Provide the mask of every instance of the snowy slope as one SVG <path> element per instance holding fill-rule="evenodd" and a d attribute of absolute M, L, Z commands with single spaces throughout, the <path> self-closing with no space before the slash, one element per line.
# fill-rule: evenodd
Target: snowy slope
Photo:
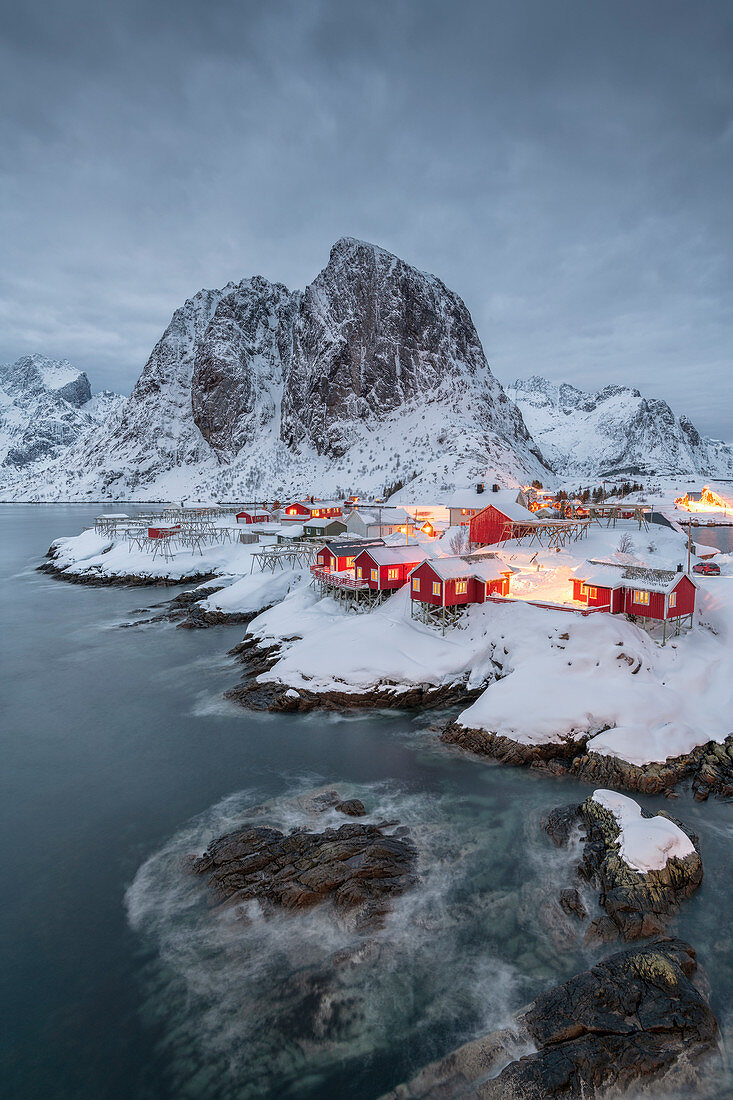
<path fill-rule="evenodd" d="M 303 293 L 255 276 L 219 290 L 202 291 L 179 308 L 150 357 L 120 417 L 81 438 L 65 462 L 51 463 L 42 478 L 18 478 L 0 492 L 3 499 L 167 499 L 222 497 L 236 499 L 315 492 L 328 496 L 344 491 L 381 493 L 399 478 L 414 493 L 432 495 L 491 473 L 510 483 L 549 475 L 519 413 L 492 375 L 471 318 L 462 300 L 439 281 L 372 245 L 346 238 L 335 243 L 326 267 Z"/>
<path fill-rule="evenodd" d="M 514 382 L 507 390 L 520 409 L 529 430 L 554 470 L 564 476 L 588 477 L 649 474 L 665 475 L 698 474 L 707 477 L 728 477 L 733 475 L 733 446 L 701 437 L 686 416 L 676 417 L 665 401 L 642 396 L 638 390 L 622 386 L 610 385 L 595 393 L 587 393 L 565 383 L 556 384 L 538 376 Z"/>
<path fill-rule="evenodd" d="M 58 361 L 39 355 L 21 357 L 13 364 L 0 365 L 0 486 L 21 472 L 27 477 L 27 471 L 59 456 L 82 436 L 119 409 L 125 400 L 121 396 L 106 390 L 92 396 L 88 376 L 66 360 Z"/>

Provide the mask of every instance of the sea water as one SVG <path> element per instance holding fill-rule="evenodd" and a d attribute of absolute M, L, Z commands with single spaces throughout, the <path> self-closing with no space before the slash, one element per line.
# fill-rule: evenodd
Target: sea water
<path fill-rule="evenodd" d="M 93 522 L 95 506 L 0 506 L 1 694 L 0 814 L 2 821 L 0 1092 L 4 1097 L 246 1100 L 256 1097 L 372 1099 L 461 1043 L 502 1025 L 537 993 L 596 961 L 612 948 L 583 946 L 581 929 L 554 904 L 560 889 L 573 884 L 577 850 L 557 851 L 543 832 L 542 821 L 552 807 L 582 800 L 590 787 L 468 757 L 438 742 L 435 714 L 273 715 L 246 712 L 222 699 L 241 671 L 227 652 L 242 636 L 241 626 L 185 631 L 166 621 L 130 627 L 178 590 L 94 588 L 64 583 L 36 570 L 51 540 Z M 324 788 L 364 800 L 370 819 L 407 824 L 419 851 L 419 885 L 396 901 L 383 929 L 367 937 L 356 935 L 326 908 L 264 918 L 255 905 L 245 913 L 210 906 L 205 881 L 189 874 L 186 862 L 212 839 L 247 819 L 280 827 L 337 825 L 346 820 L 332 811 L 315 820 L 308 799 Z M 733 993 L 733 942 L 729 933 L 731 806 L 713 801 L 701 806 L 685 795 L 678 800 L 641 799 L 645 807 L 670 810 L 700 834 L 706 879 L 672 929 L 694 944 L 711 988 L 712 1005 L 727 1032 Z M 593 912 L 597 898 L 586 889 L 585 901 Z"/>

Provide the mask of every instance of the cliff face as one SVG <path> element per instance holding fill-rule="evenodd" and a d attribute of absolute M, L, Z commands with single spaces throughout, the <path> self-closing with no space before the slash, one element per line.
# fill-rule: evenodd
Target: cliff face
<path fill-rule="evenodd" d="M 586 477 L 689 473 L 709 477 L 729 477 L 733 472 L 733 449 L 729 445 L 702 437 L 686 416 L 677 417 L 664 400 L 643 397 L 639 391 L 625 386 L 609 385 L 594 393 L 587 393 L 565 383 L 558 385 L 538 376 L 516 382 L 508 388 L 545 457 L 555 470 L 566 476 Z"/>
<path fill-rule="evenodd" d="M 293 324 L 300 295 L 291 293 L 281 284 L 271 284 L 259 276 L 243 281 L 219 302 L 196 353 L 191 392 L 193 419 L 203 437 L 220 457 L 229 458 L 235 456 L 248 444 L 256 443 L 261 436 L 279 428 L 284 378 L 292 356 Z"/>
<path fill-rule="evenodd" d="M 430 494 L 490 473 L 509 480 L 548 475 L 518 410 L 492 375 L 471 318 L 462 300 L 435 277 L 423 273 L 375 246 L 346 238 L 334 244 L 326 269 L 301 293 L 257 277 L 195 295 L 178 310 L 151 355 L 121 415 L 110 425 L 88 433 L 74 448 L 73 462 L 48 469 L 44 484 L 6 483 L 5 498 L 42 499 L 51 491 L 64 498 L 105 497 L 155 499 L 193 495 L 240 497 L 346 490 L 380 493 L 399 478 L 417 493 Z"/>

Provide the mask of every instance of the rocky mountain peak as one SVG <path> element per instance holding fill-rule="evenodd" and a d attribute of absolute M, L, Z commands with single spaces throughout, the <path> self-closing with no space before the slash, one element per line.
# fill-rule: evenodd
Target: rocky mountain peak
<path fill-rule="evenodd" d="M 257 276 L 191 296 L 176 312 L 151 354 L 121 414 L 80 442 L 72 468 L 56 472 L 65 494 L 127 497 L 150 493 L 158 498 L 178 494 L 183 480 L 188 492 L 240 496 L 315 491 L 329 495 L 340 489 L 381 493 L 396 482 L 410 482 L 415 492 L 434 492 L 494 471 L 506 481 L 548 474 L 518 410 L 492 375 L 468 310 L 460 297 L 441 282 L 373 244 L 346 237 L 333 244 L 326 266 L 302 293 Z"/>

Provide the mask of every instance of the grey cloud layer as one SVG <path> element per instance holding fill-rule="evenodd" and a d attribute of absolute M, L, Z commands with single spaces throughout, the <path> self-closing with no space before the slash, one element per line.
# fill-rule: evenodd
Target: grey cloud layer
<path fill-rule="evenodd" d="M 31 3 L 21 8 L 4 0 L 0 48 L 1 168 L 0 358 L 8 359 L 32 350 L 67 356 L 89 371 L 95 384 L 129 390 L 172 310 L 193 291 L 255 272 L 302 287 L 325 262 L 331 242 L 343 234 L 371 239 L 440 276 L 466 299 L 496 374 L 503 380 L 536 372 L 591 388 L 616 380 L 665 397 L 709 433 L 731 435 L 731 171 L 733 136 L 733 17 L 727 5 L 663 0 L 611 4 L 595 0 L 458 3 L 413 2 L 173 3 Z"/>

